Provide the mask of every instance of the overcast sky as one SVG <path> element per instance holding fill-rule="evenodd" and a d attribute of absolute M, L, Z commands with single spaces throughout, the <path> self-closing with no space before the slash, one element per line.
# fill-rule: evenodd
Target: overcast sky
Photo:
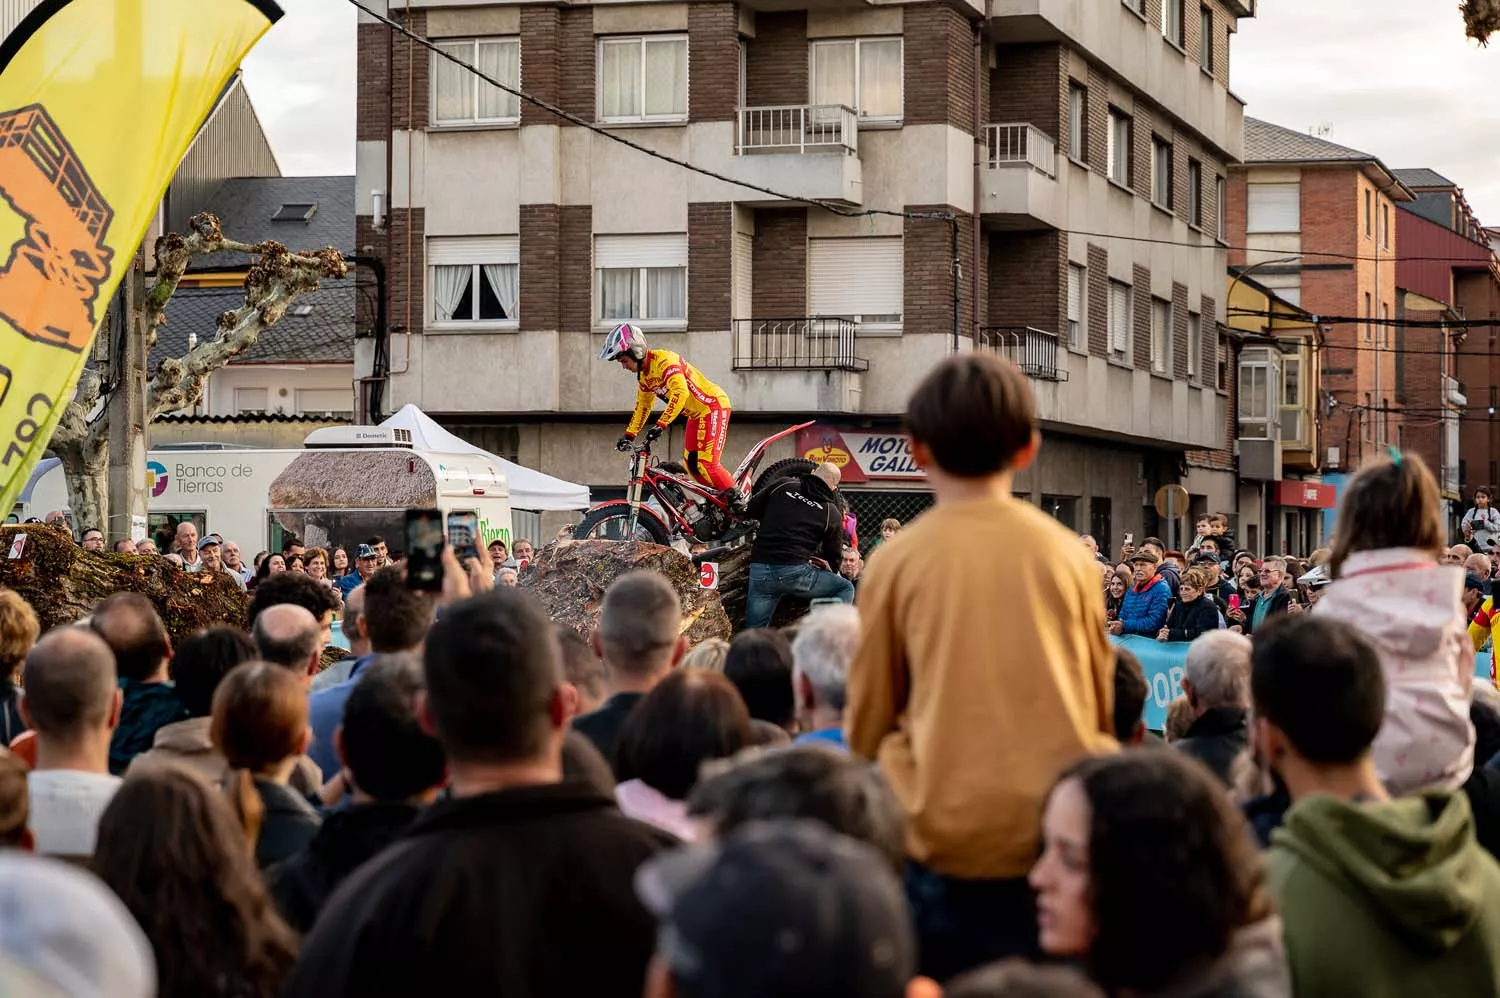
<path fill-rule="evenodd" d="M 1328 128 L 1327 138 L 1376 155 L 1392 168 L 1431 166 L 1460 185 L 1484 223 L 1500 226 L 1500 104 L 1494 99 L 1500 75 L 1500 44 L 1484 50 L 1466 38 L 1455 0 L 1260 0 L 1260 17 L 1243 22 L 1232 49 L 1231 68 L 1235 92 L 1248 103 L 1248 113 L 1300 131 Z M 345 0 L 280 0 L 287 14 L 245 62 L 247 84 L 285 174 L 352 174 L 354 157 L 355 11 Z"/>

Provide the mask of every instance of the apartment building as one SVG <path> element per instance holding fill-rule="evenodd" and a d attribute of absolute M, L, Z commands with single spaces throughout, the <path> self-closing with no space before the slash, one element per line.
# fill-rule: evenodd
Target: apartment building
<path fill-rule="evenodd" d="M 987 3 L 746 2 L 442 5 L 413 0 L 386 13 L 455 56 L 567 113 L 566 119 L 492 86 L 362 15 L 359 32 L 357 245 L 386 261 L 390 333 L 361 346 L 356 360 L 370 399 L 379 394 L 387 411 L 409 401 L 509 459 L 592 486 L 597 499 L 623 486 L 624 464 L 612 447 L 635 397 L 631 377 L 594 359 L 602 335 L 619 320 L 638 323 L 653 343 L 682 352 L 732 396 L 731 464 L 758 438 L 794 422 L 815 422 L 772 455 L 825 455 L 844 464 L 852 502 L 863 521 L 915 514 L 931 500 L 900 436 L 899 417 L 915 384 L 934 363 L 957 350 L 989 350 L 1014 358 L 1032 378 L 1046 439 L 1039 462 L 1019 476 L 1015 489 L 1075 529 L 1093 532 L 1107 545 L 1157 528 L 1148 504 L 1159 485 L 1186 479 L 1198 509 L 1233 508 L 1232 467 L 1187 467 L 1186 454 L 1225 447 L 1228 410 L 1221 352 L 1228 168 L 1242 155 L 1243 107 L 1227 90 L 1231 35 L 1255 5 L 1238 0 L 991 0 Z"/>
<path fill-rule="evenodd" d="M 1285 299 L 1317 317 L 1325 336 L 1321 375 L 1324 396 L 1321 463 L 1326 479 L 1337 487 L 1366 455 L 1403 441 L 1396 382 L 1396 205 L 1412 201 L 1413 195 L 1376 156 L 1257 119 L 1245 119 L 1245 163 L 1232 169 L 1228 210 L 1231 272 L 1250 275 Z M 1274 355 L 1267 355 L 1272 394 L 1286 391 L 1283 367 Z"/>
<path fill-rule="evenodd" d="M 1405 444 L 1421 453 L 1439 475 L 1450 522 L 1455 528 L 1475 487 L 1494 487 L 1500 477 L 1495 458 L 1500 451 L 1500 426 L 1495 415 L 1500 403 L 1500 375 L 1495 326 L 1483 323 L 1500 313 L 1500 266 L 1489 238 L 1457 184 L 1431 169 L 1396 170 L 1396 174 L 1415 196 L 1397 216 L 1397 238 L 1402 251 L 1397 264 L 1398 318 L 1415 324 L 1397 327 L 1397 385 L 1406 426 Z"/>

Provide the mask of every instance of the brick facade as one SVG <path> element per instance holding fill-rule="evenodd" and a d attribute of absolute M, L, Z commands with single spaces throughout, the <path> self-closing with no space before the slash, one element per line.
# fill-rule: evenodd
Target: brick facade
<path fill-rule="evenodd" d="M 1001 49 L 995 68 L 990 71 L 989 123 L 1029 123 L 1056 139 L 1063 150 L 1067 149 L 1067 106 L 1070 81 L 1066 71 L 1067 53 L 1060 45 L 1008 45 Z"/>
<path fill-rule="evenodd" d="M 587 121 L 593 121 L 596 116 L 595 83 L 596 77 L 596 42 L 593 30 L 593 9 L 588 7 L 562 9 L 560 13 L 558 48 L 558 65 L 566 68 L 566 72 L 560 72 L 558 87 L 558 104 L 564 110 Z M 523 55 L 522 63 L 525 68 L 527 56 Z"/>
<path fill-rule="evenodd" d="M 1173 313 L 1173 327 L 1171 334 L 1170 354 L 1172 358 L 1170 368 L 1175 379 L 1187 381 L 1189 377 L 1189 293 L 1186 285 L 1174 282 L 1172 289 Z"/>
<path fill-rule="evenodd" d="M 561 33 L 561 8 L 538 5 L 525 5 L 520 8 L 521 77 L 523 90 L 541 100 L 554 104 L 560 102 L 560 77 L 559 56 Z M 526 101 L 521 101 L 521 125 L 558 123 L 556 116 Z M 522 322 L 526 322 L 524 306 Z M 590 73 L 590 90 L 593 81 Z"/>
<path fill-rule="evenodd" d="M 904 222 L 903 251 L 904 255 L 903 328 L 906 333 L 950 333 L 954 326 L 954 287 L 952 225 L 944 220 L 907 218 Z M 968 335 L 974 303 L 972 277 L 974 270 L 973 227 L 975 221 L 972 215 L 958 213 L 958 252 L 962 275 L 958 283 L 958 319 L 960 335 Z M 954 212 L 950 205 L 907 205 L 906 210 L 912 212 Z"/>
<path fill-rule="evenodd" d="M 1137 97 L 1134 103 L 1132 161 L 1130 165 L 1131 187 L 1139 195 L 1149 200 L 1152 194 L 1151 172 L 1152 168 L 1152 138 L 1155 133 L 1156 122 L 1149 103 L 1142 97 Z"/>
<path fill-rule="evenodd" d="M 689 251 L 688 294 L 688 327 L 694 331 L 727 330 L 731 328 L 732 286 L 733 206 L 729 202 L 690 203 L 688 207 L 688 247 Z"/>
<path fill-rule="evenodd" d="M 688 103 L 689 121 L 735 121 L 739 87 L 738 10 L 736 3 L 693 3 L 688 6 L 689 62 L 689 78 L 691 91 Z"/>
<path fill-rule="evenodd" d="M 1087 81 L 1088 99 L 1087 103 L 1088 125 L 1088 163 L 1093 172 L 1100 176 L 1107 176 L 1107 158 L 1109 94 L 1108 78 L 1096 67 L 1090 64 Z"/>
<path fill-rule="evenodd" d="M 560 305 L 559 311 L 562 329 L 569 331 L 589 330 L 593 324 L 592 205 L 564 205 L 559 208 L 559 248 L 558 273 Z"/>
<path fill-rule="evenodd" d="M 1088 352 L 1095 356 L 1108 357 L 1108 294 L 1109 286 L 1107 249 L 1090 243 L 1087 248 L 1088 285 Z"/>
<path fill-rule="evenodd" d="M 975 75 L 973 37 L 971 23 L 953 8 L 938 4 L 916 4 L 904 7 L 904 124 L 946 124 L 972 135 L 974 130 L 973 118 Z"/>
<path fill-rule="evenodd" d="M 519 206 L 520 265 L 519 270 L 519 321 L 521 330 L 554 330 L 559 328 L 560 316 L 559 259 L 561 239 L 559 206 L 554 204 L 535 204 Z"/>
<path fill-rule="evenodd" d="M 390 80 L 391 127 L 396 130 L 425 129 L 429 121 L 429 81 L 432 55 L 426 49 L 402 35 L 393 34 L 391 41 Z M 427 32 L 427 16 L 425 11 L 419 9 L 406 12 L 391 11 L 390 17 L 424 38 Z"/>
<path fill-rule="evenodd" d="M 809 60 L 807 46 L 807 15 L 805 11 L 761 12 L 756 17 L 756 37 L 746 43 L 746 101 L 749 106 L 769 106 L 806 103 L 809 99 Z"/>
<path fill-rule="evenodd" d="M 1151 322 L 1152 318 L 1151 269 L 1136 263 L 1133 267 L 1133 293 L 1132 297 L 1133 311 L 1133 365 L 1136 369 L 1149 371 L 1151 367 Z"/>
<path fill-rule="evenodd" d="M 356 141 L 370 141 L 389 142 L 392 125 L 391 86 L 391 40 L 394 33 L 384 25 L 360 23 L 357 28 L 357 62 L 359 78 L 356 99 Z"/>
<path fill-rule="evenodd" d="M 807 210 L 803 208 L 779 208 L 757 210 L 752 256 L 752 316 L 759 318 L 798 317 L 807 315 Z"/>
<path fill-rule="evenodd" d="M 396 208 L 388 211 L 387 228 L 387 276 L 390 293 L 389 320 L 393 328 L 398 327 L 408 332 L 419 333 L 424 328 L 426 311 L 424 294 L 425 282 L 424 264 L 425 256 L 425 213 L 423 209 Z"/>
<path fill-rule="evenodd" d="M 1219 351 L 1219 327 L 1217 323 L 1217 302 L 1215 297 L 1205 295 L 1200 298 L 1201 331 L 1201 354 L 1199 363 L 1200 381 L 1205 385 L 1213 387 L 1217 386 Z M 1230 434 L 1230 440 L 1238 434 Z"/>
<path fill-rule="evenodd" d="M 987 325 L 1001 327 L 1032 327 L 1057 334 L 1060 343 L 1066 344 L 1067 272 L 1067 244 L 1065 235 L 1055 231 L 996 234 L 989 239 L 989 293 Z"/>

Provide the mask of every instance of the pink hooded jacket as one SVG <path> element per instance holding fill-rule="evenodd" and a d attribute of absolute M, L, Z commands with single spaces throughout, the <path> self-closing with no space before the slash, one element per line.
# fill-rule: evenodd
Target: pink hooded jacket
<path fill-rule="evenodd" d="M 1372 749 L 1379 776 L 1392 796 L 1427 788 L 1458 789 L 1472 774 L 1475 734 L 1469 715 L 1474 661 L 1462 602 L 1463 572 L 1459 567 L 1437 565 L 1430 554 L 1411 548 L 1356 552 L 1345 559 L 1339 579 L 1330 584 L 1312 612 L 1348 621 L 1376 644 L 1387 686 L 1385 718 Z"/>

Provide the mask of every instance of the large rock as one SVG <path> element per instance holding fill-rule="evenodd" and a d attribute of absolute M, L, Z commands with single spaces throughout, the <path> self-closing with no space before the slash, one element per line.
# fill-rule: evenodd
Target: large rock
<path fill-rule="evenodd" d="M 748 543 L 737 547 L 713 549 L 699 556 L 696 561 L 718 564 L 718 590 L 721 602 L 735 630 L 744 629 L 748 584 L 749 561 L 751 548 Z M 772 619 L 771 626 L 781 628 L 795 623 L 808 613 L 811 606 L 808 600 L 787 596 L 782 598 Z"/>
<path fill-rule="evenodd" d="M 712 638 L 729 638 L 733 630 L 718 593 L 701 587 L 698 569 L 688 557 L 671 548 L 644 542 L 588 540 L 554 543 L 543 548 L 520 575 L 519 584 L 539 598 L 554 621 L 571 627 L 587 637 L 596 625 L 604 592 L 617 577 L 634 570 L 650 570 L 662 574 L 679 594 L 684 616 L 683 630 L 692 644 Z"/>
<path fill-rule="evenodd" d="M 174 640 L 188 636 L 200 629 L 222 623 L 243 626 L 249 603 L 247 595 L 225 574 L 214 576 L 184 572 L 164 557 L 92 553 L 81 550 L 67 531 L 38 524 L 0 526 L 0 586 L 17 591 L 36 611 L 44 630 L 72 622 L 90 613 L 97 602 L 118 591 L 140 592 L 152 601 Z M 19 558 L 9 558 L 16 536 L 25 533 L 26 541 Z"/>

